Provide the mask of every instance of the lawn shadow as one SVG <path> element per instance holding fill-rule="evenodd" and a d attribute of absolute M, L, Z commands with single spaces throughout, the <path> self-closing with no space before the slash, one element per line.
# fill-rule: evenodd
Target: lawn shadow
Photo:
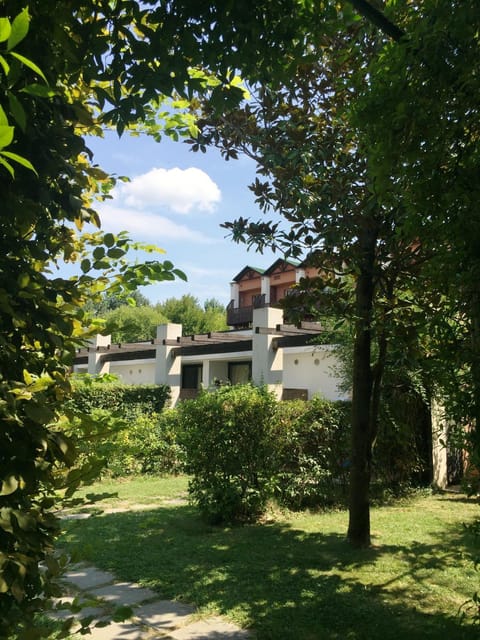
<path fill-rule="evenodd" d="M 81 557 L 103 569 L 112 571 L 119 579 L 136 581 L 159 591 L 165 598 L 176 598 L 223 614 L 243 611 L 242 622 L 256 630 L 259 640 L 381 640 L 435 640 L 446 635 L 451 640 L 478 639 L 478 630 L 464 625 L 459 617 L 421 611 L 421 596 L 429 586 L 429 575 L 456 566 L 463 555 L 472 553 L 468 531 L 446 529 L 430 544 L 415 542 L 396 546 L 382 545 L 361 551 L 352 549 L 346 544 L 344 535 L 318 532 L 307 533 L 282 522 L 233 528 L 217 528 L 204 524 L 191 506 L 158 507 L 141 513 L 116 513 L 65 523 L 67 531 L 64 541 L 69 550 L 78 551 Z M 390 557 L 402 559 L 402 570 L 393 577 L 381 580 L 381 560 Z"/>

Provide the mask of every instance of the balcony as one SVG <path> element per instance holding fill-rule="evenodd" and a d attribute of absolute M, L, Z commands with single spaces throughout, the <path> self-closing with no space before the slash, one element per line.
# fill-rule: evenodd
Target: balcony
<path fill-rule="evenodd" d="M 266 306 L 265 298 L 265 294 L 260 294 L 252 297 L 252 305 L 248 306 L 234 308 L 234 300 L 231 300 L 227 307 L 227 323 L 229 326 L 240 327 L 248 327 L 251 323 L 253 319 L 253 310 L 257 308 L 262 308 Z"/>

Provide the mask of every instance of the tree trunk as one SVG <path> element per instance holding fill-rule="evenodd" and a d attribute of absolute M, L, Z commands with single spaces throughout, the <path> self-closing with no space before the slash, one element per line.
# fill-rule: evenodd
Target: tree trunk
<path fill-rule="evenodd" d="M 347 539 L 354 547 L 368 547 L 370 543 L 370 512 L 369 493 L 371 473 L 371 449 L 372 445 L 371 422 L 372 377 L 371 362 L 371 326 L 374 290 L 374 273 L 375 251 L 377 235 L 375 230 L 366 228 L 360 232 L 359 244 L 362 255 L 360 273 L 357 280 L 355 290 L 356 323 L 355 330 L 353 361 L 352 422 L 349 516 Z"/>
<path fill-rule="evenodd" d="M 480 461 L 480 291 L 477 283 L 475 283 L 472 296 L 471 313 L 471 367 L 473 403 L 472 419 L 473 460 L 477 465 Z"/>

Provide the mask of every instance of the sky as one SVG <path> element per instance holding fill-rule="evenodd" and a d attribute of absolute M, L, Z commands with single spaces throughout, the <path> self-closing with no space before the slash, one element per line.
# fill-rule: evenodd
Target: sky
<path fill-rule="evenodd" d="M 188 281 L 164 282 L 142 288 L 141 292 L 154 303 L 192 293 L 202 305 L 206 299 L 215 298 L 226 305 L 230 299 L 230 282 L 247 264 L 262 268 L 270 266 L 278 256 L 271 253 L 260 254 L 234 243 L 219 224 L 244 216 L 257 220 L 263 217 L 248 186 L 255 176 L 254 162 L 245 157 L 226 162 L 217 150 L 211 148 L 205 153 L 190 151 L 189 145 L 165 138 L 159 143 L 144 134 L 135 138 L 126 133 L 119 139 L 116 133 L 108 131 L 103 138 L 88 139 L 87 144 L 94 154 L 94 162 L 109 173 L 128 176 L 131 182 L 118 182 L 111 200 L 97 205 L 104 230 L 114 232 L 127 230 L 133 240 L 156 244 L 167 252 L 159 260 L 169 260 L 186 273 Z"/>

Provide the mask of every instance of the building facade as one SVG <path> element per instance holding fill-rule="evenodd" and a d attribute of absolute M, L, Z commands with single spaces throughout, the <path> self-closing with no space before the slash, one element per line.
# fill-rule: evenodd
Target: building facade
<path fill-rule="evenodd" d="M 348 395 L 342 389 L 338 360 L 333 345 L 318 344 L 318 337 L 322 330 L 319 323 L 305 322 L 299 327 L 283 323 L 283 311 L 276 305 L 303 276 L 318 275 L 313 271 L 291 261 L 278 260 L 266 271 L 247 266 L 234 278 L 231 285 L 232 299 L 227 309 L 227 322 L 231 328 L 227 331 L 191 336 L 182 336 L 182 325 L 169 323 L 158 327 L 156 340 L 149 342 L 116 345 L 112 344 L 109 336 L 98 336 L 94 344 L 78 351 L 73 371 L 94 375 L 105 373 L 116 374 L 125 384 L 167 384 L 171 390 L 171 402 L 174 406 L 179 400 L 195 396 L 201 388 L 210 388 L 223 383 L 237 384 L 249 381 L 267 386 L 279 399 L 308 398 L 318 395 L 330 400 L 346 399 Z"/>

